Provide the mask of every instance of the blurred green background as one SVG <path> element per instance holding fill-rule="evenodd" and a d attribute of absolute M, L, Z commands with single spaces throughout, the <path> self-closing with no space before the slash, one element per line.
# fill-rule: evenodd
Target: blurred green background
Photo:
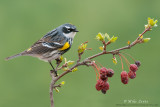
<path fill-rule="evenodd" d="M 16 59 L 8 61 L 4 61 L 5 57 L 21 52 L 29 47 L 49 31 L 64 23 L 71 23 L 77 26 L 77 28 L 80 32 L 76 36 L 71 50 L 63 56 L 73 61 L 77 59 L 77 48 L 82 42 L 89 41 L 88 46 L 94 49 L 83 54 L 83 58 L 94 54 L 100 52 L 98 48 L 102 44 L 94 39 L 98 32 L 107 33 L 110 35 L 114 35 L 119 37 L 116 43 L 109 45 L 107 49 L 110 50 L 125 46 L 128 40 L 133 41 L 144 29 L 144 25 L 147 24 L 147 18 L 149 17 L 157 19 L 160 21 L 160 0 L 83 0 L 0 0 L 0 50 L 1 48 L 0 57 L 0 107 L 50 107 L 49 90 L 49 85 L 51 80 L 49 72 L 51 68 L 48 63 L 43 62 L 31 57 L 20 57 Z M 103 94 L 95 90 L 96 78 L 95 73 L 93 69 L 84 66 L 79 68 L 77 72 L 68 74 L 58 82 L 66 81 L 66 84 L 60 89 L 60 93 L 54 92 L 55 107 L 117 107 L 117 104 L 124 104 L 124 100 L 147 100 L 149 104 L 156 104 L 160 105 L 159 101 L 160 97 L 159 70 L 160 50 L 159 45 L 160 47 L 160 31 L 159 25 L 157 28 L 153 28 L 153 31 L 145 33 L 144 37 L 151 37 L 151 41 L 145 44 L 137 45 L 130 50 L 125 51 L 141 62 L 142 64 L 137 73 L 137 77 L 133 80 L 130 80 L 128 85 L 123 85 L 120 79 L 121 65 L 118 57 L 118 64 L 114 65 L 111 60 L 112 56 L 111 55 L 107 55 L 94 59 L 107 68 L 112 68 L 115 72 L 114 78 L 109 78 L 110 88 L 106 95 Z M 130 59 L 129 59 L 132 64 L 134 62 Z M 129 70 L 128 69 L 125 65 L 125 70 Z M 63 71 L 59 71 L 61 74 Z"/>

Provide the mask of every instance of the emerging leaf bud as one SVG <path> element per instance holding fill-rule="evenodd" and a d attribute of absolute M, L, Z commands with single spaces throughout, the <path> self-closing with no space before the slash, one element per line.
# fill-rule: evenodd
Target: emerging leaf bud
<path fill-rule="evenodd" d="M 116 41 L 118 37 L 114 37 L 114 35 L 110 40 L 111 44 L 112 43 Z"/>
<path fill-rule="evenodd" d="M 65 83 L 65 81 L 63 81 L 59 84 L 64 85 Z"/>
<path fill-rule="evenodd" d="M 149 18 L 148 19 L 148 25 L 152 26 L 156 26 L 154 27 L 158 26 L 155 24 L 159 21 L 158 20 L 154 20 L 154 17 L 153 19 Z"/>
<path fill-rule="evenodd" d="M 73 64 L 75 61 L 73 61 L 69 60 L 68 62 L 67 60 L 67 64 L 68 66 Z"/>
<path fill-rule="evenodd" d="M 57 88 L 55 88 L 55 90 L 58 94 L 59 93 L 59 89 Z"/>
<path fill-rule="evenodd" d="M 85 43 L 81 44 L 78 48 L 78 52 L 79 54 L 84 52 L 86 50 L 87 46 L 87 45 L 88 44 Z"/>
<path fill-rule="evenodd" d="M 76 68 L 75 68 L 71 71 L 74 72 L 78 70 L 77 66 Z"/>
<path fill-rule="evenodd" d="M 152 38 L 144 38 L 142 42 L 145 43 L 150 42 L 148 41 Z"/>
<path fill-rule="evenodd" d="M 117 64 L 117 60 L 116 57 L 113 57 L 112 60 L 114 64 Z"/>
<path fill-rule="evenodd" d="M 105 40 L 105 36 L 101 33 L 98 33 L 98 35 L 96 37 L 97 40 L 100 41 L 104 41 Z"/>

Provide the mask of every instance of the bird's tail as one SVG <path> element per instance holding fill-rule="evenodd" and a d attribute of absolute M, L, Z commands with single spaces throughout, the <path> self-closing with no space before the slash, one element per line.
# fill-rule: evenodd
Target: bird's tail
<path fill-rule="evenodd" d="M 22 56 L 22 53 L 17 54 L 6 58 L 5 59 L 6 61 L 17 57 Z"/>

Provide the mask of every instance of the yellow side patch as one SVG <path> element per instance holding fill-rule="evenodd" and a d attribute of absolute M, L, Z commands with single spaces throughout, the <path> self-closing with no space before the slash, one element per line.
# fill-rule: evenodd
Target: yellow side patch
<path fill-rule="evenodd" d="M 65 50 L 69 48 L 70 46 L 71 45 L 67 42 L 66 42 L 63 47 L 58 50 Z"/>
<path fill-rule="evenodd" d="M 29 48 L 27 51 L 27 52 L 31 50 L 33 48 Z"/>

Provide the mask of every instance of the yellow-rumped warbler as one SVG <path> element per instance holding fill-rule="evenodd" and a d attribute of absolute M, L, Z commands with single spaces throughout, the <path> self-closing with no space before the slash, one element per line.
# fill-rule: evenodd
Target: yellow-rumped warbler
<path fill-rule="evenodd" d="M 54 71 L 54 68 L 52 64 L 51 63 L 52 60 L 57 60 L 59 57 L 70 49 L 72 45 L 74 37 L 76 34 L 76 32 L 78 32 L 75 26 L 70 24 L 64 24 L 60 26 L 46 34 L 46 35 L 36 42 L 28 49 L 20 53 L 13 56 L 7 57 L 6 60 L 9 60 L 16 57 L 21 56 L 31 56 L 36 57 L 46 62 L 49 62 L 53 69 Z"/>

